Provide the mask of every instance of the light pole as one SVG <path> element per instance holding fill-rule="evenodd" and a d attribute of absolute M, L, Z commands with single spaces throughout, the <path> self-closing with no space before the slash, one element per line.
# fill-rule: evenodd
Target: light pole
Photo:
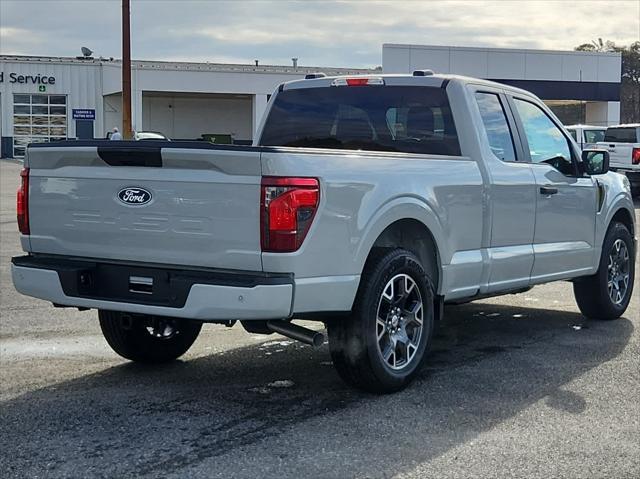
<path fill-rule="evenodd" d="M 127 140 L 132 138 L 131 105 L 131 69 L 130 46 L 130 0 L 122 0 L 122 104 L 123 126 L 122 133 L 123 139 Z"/>

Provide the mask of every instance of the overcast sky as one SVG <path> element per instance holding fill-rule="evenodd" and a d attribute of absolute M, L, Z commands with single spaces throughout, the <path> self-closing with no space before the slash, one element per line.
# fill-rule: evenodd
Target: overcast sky
<path fill-rule="evenodd" d="M 513 47 L 571 50 L 577 45 L 601 37 L 623 45 L 640 40 L 640 0 L 576 1 L 445 1 L 398 1 L 388 2 L 356 1 L 351 2 L 227 1 L 132 0 L 132 58 L 139 59 L 252 63 L 255 58 L 264 64 L 290 64 L 292 57 L 300 57 L 299 65 L 349 67 L 373 67 L 381 64 L 381 43 L 408 43 L 439 45 Z M 88 46 L 97 56 L 120 58 L 120 0 L 0 0 L 0 54 L 71 56 L 80 55 L 80 46 Z"/>

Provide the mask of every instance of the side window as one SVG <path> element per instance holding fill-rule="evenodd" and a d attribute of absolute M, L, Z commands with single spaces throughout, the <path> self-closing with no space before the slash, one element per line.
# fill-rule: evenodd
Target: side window
<path fill-rule="evenodd" d="M 498 95 L 490 93 L 476 92 L 476 99 L 490 147 L 495 156 L 503 161 L 516 161 L 513 140 L 506 116 Z"/>
<path fill-rule="evenodd" d="M 577 137 L 577 133 L 576 130 L 567 130 L 571 137 L 576 141 L 578 141 Z"/>
<path fill-rule="evenodd" d="M 600 142 L 604 140 L 604 130 L 585 130 L 584 134 L 585 136 L 585 141 L 588 143 L 595 143 Z"/>
<path fill-rule="evenodd" d="M 547 163 L 566 175 L 574 175 L 575 173 L 570 146 L 568 141 L 559 127 L 555 125 L 543 110 L 533 103 L 515 98 L 514 101 L 525 131 L 530 153 L 531 161 L 535 163 Z"/>

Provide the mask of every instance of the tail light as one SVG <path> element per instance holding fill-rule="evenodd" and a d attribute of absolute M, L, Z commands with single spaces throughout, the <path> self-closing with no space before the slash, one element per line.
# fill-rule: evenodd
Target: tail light
<path fill-rule="evenodd" d="M 640 148 L 633 148 L 632 153 L 632 164 L 635 165 L 639 165 L 640 163 Z"/>
<path fill-rule="evenodd" d="M 263 251 L 274 252 L 293 252 L 300 248 L 308 232 L 316 212 L 319 201 L 319 181 L 314 178 L 263 177 L 261 189 L 261 243 Z"/>
<path fill-rule="evenodd" d="M 28 235 L 30 234 L 29 221 L 29 210 L 28 206 L 29 190 L 29 168 L 23 168 L 20 174 L 21 178 L 21 184 L 17 192 L 17 202 L 16 206 L 18 227 L 21 234 Z"/>

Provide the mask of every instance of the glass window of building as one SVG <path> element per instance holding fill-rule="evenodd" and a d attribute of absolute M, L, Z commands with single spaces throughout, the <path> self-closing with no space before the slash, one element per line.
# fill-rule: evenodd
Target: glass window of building
<path fill-rule="evenodd" d="M 61 140 L 67 138 L 67 100 L 65 95 L 29 94 L 14 94 L 13 117 L 13 141 L 14 157 L 24 157 L 26 146 L 30 143 Z"/>

